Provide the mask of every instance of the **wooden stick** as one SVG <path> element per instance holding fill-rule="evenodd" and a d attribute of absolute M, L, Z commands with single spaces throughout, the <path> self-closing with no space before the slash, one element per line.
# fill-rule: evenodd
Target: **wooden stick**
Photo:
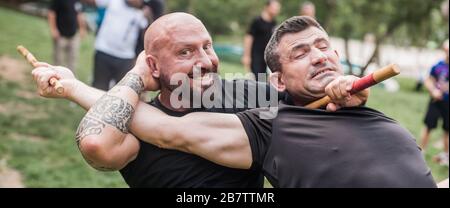
<path fill-rule="evenodd" d="M 391 64 L 368 75 L 360 79 L 354 83 L 352 88 L 350 92 L 352 95 L 357 93 L 363 90 L 379 83 L 385 80 L 400 74 L 400 70 L 398 66 L 394 64 Z M 331 102 L 331 98 L 328 96 L 326 96 L 321 99 L 318 100 L 311 103 L 304 107 L 311 109 L 316 109 L 326 105 Z"/>
<path fill-rule="evenodd" d="M 24 46 L 20 45 L 17 47 L 18 52 L 26 59 L 29 64 L 36 68 L 38 63 L 37 59 L 33 56 L 33 54 L 28 51 Z M 62 94 L 64 91 L 64 89 L 61 83 L 56 78 L 52 77 L 49 82 L 51 86 L 53 86 L 55 89 L 57 93 Z"/>

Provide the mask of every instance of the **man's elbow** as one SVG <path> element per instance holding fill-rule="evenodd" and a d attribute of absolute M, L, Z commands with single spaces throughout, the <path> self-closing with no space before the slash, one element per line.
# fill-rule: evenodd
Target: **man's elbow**
<path fill-rule="evenodd" d="M 120 163 L 120 161 L 115 158 L 113 153 L 106 147 L 106 145 L 101 142 L 102 140 L 94 136 L 95 137 L 86 136 L 80 143 L 80 149 L 85 159 L 89 164 L 92 167 L 100 171 L 116 171 L 122 169 L 124 165 Z"/>

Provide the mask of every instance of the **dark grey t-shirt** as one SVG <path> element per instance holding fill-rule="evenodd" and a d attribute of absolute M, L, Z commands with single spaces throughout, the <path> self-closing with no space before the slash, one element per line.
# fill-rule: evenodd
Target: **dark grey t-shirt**
<path fill-rule="evenodd" d="M 377 111 L 363 107 L 349 108 L 333 113 L 322 110 L 309 110 L 302 107 L 280 104 L 277 118 L 270 120 L 259 119 L 260 108 L 243 112 L 237 114 L 243 124 L 249 138 L 253 156 L 253 168 L 262 168 L 265 175 L 274 187 L 407 187 L 436 187 L 434 180 L 412 135 L 395 121 Z"/>

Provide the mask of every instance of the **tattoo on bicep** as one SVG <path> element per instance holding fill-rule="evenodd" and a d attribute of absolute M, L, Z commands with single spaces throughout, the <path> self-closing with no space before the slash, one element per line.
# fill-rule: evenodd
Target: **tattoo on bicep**
<path fill-rule="evenodd" d="M 130 124 L 134 111 L 134 107 L 123 99 L 113 96 L 106 94 L 95 104 L 83 119 L 77 131 L 77 141 L 88 135 L 96 134 L 100 134 L 107 124 L 111 125 L 119 130 L 123 133 L 128 133 Z"/>
<path fill-rule="evenodd" d="M 123 133 L 128 133 L 129 126 L 134 113 L 134 109 L 132 105 L 131 105 L 125 100 L 118 97 L 112 96 L 107 94 L 102 97 L 102 99 L 97 102 L 90 113 L 92 117 L 97 118 L 103 122 L 110 125 L 115 127 Z"/>
<path fill-rule="evenodd" d="M 127 86 L 134 90 L 139 96 L 141 94 L 144 89 L 144 85 L 143 81 L 139 75 L 133 73 L 129 73 L 116 85 L 119 86 Z"/>
<path fill-rule="evenodd" d="M 81 143 L 82 139 L 89 135 L 97 135 L 101 134 L 107 123 L 125 134 L 128 134 L 129 127 L 134 111 L 133 106 L 129 104 L 126 100 L 106 94 L 101 98 L 97 102 L 89 111 L 86 115 L 81 121 L 76 133 L 76 139 L 77 145 L 84 158 L 89 164 L 91 166 L 98 170 L 103 171 L 114 171 L 115 169 L 97 165 L 86 157 L 83 153 L 80 143 Z"/>
<path fill-rule="evenodd" d="M 96 119 L 89 116 L 88 117 L 89 114 L 83 118 L 78 127 L 76 134 L 76 141 L 79 148 L 80 144 L 80 143 L 83 138 L 89 135 L 99 135 L 102 131 L 103 127 L 104 129 L 106 125 L 102 122 Z"/>

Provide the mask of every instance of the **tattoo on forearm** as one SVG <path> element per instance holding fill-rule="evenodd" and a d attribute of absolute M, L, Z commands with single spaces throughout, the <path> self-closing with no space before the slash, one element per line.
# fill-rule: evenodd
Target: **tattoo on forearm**
<path fill-rule="evenodd" d="M 133 73 L 129 73 L 116 85 L 119 86 L 127 86 L 131 88 L 139 95 L 141 94 L 144 89 L 144 85 L 143 81 L 139 75 Z"/>

